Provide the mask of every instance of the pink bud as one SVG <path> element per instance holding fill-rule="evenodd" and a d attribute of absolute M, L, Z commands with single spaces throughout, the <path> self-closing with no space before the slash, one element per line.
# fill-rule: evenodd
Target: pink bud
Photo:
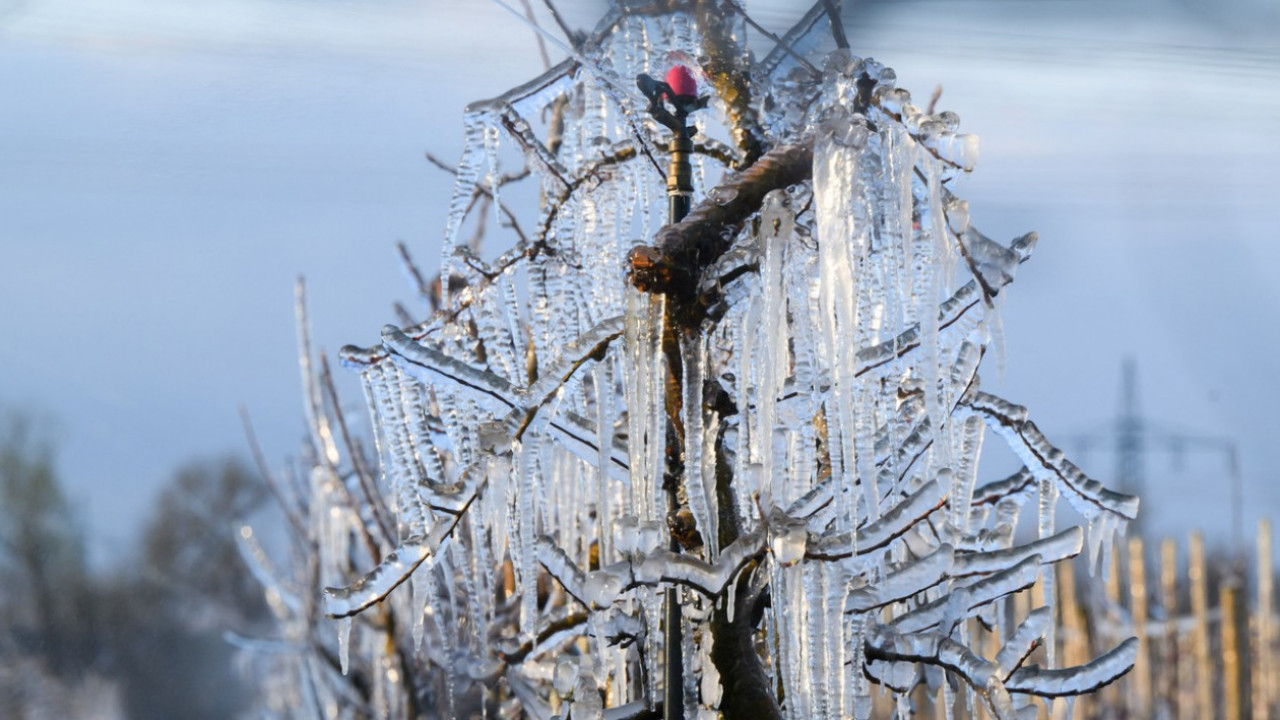
<path fill-rule="evenodd" d="M 696 81 L 689 69 L 682 65 L 673 65 L 665 76 L 665 81 L 672 89 L 674 95 L 678 97 L 696 97 L 697 91 Z"/>

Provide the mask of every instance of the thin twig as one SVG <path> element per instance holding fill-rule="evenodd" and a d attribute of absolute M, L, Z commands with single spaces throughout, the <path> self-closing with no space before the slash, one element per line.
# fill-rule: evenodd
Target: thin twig
<path fill-rule="evenodd" d="M 321 355 L 321 388 L 333 409 L 333 413 L 341 436 L 350 456 L 353 469 L 357 477 L 360 488 L 384 542 L 394 544 L 395 536 L 390 530 L 384 517 L 380 498 L 373 485 L 373 474 L 348 428 L 344 414 L 340 409 L 338 397 L 326 355 Z M 381 562 L 380 552 L 375 555 L 374 562 Z"/>
<path fill-rule="evenodd" d="M 416 324 L 415 320 L 410 314 L 403 304 L 397 301 L 393 303 L 392 309 L 396 316 L 402 327 L 409 327 Z"/>
<path fill-rule="evenodd" d="M 556 217 L 574 193 L 588 180 L 592 178 L 598 178 L 600 171 L 609 166 L 622 163 L 633 159 L 636 155 L 635 148 L 628 143 L 608 155 L 603 155 L 595 162 L 579 171 L 576 177 L 565 183 L 565 189 L 553 202 L 549 203 L 546 216 L 540 226 L 537 236 L 537 243 L 544 244 Z"/>
<path fill-rule="evenodd" d="M 504 227 L 509 227 L 518 237 L 522 241 L 527 242 L 527 238 L 514 213 L 506 204 L 498 200 L 497 207 L 507 219 L 509 223 Z M 425 157 L 428 161 L 440 169 L 456 176 L 458 172 L 456 168 L 444 162 L 429 152 L 425 152 Z M 528 176 L 528 169 L 520 173 L 504 175 L 493 182 L 499 187 L 510 182 L 515 182 Z M 482 195 L 490 200 L 494 200 L 493 189 L 476 184 L 474 192 Z M 466 214 L 470 214 L 470 206 Z"/>
<path fill-rule="evenodd" d="M 576 46 L 577 42 L 575 37 L 575 33 L 568 27 L 558 10 L 551 0 L 543 0 L 544 4 L 551 14 L 554 20 L 564 34 L 569 43 Z"/>
<path fill-rule="evenodd" d="M 403 241 L 397 241 L 397 249 L 404 265 L 411 278 L 414 282 L 417 292 L 423 299 L 430 300 L 431 296 L 430 284 L 428 284 L 410 254 L 406 245 Z"/>
<path fill-rule="evenodd" d="M 247 408 L 243 405 L 239 407 L 242 422 L 251 453 L 262 477 L 269 491 L 277 502 L 294 532 L 300 540 L 306 538 L 307 534 L 304 530 L 300 519 L 296 514 L 295 508 L 287 501 L 266 461 L 255 433 Z"/>
<path fill-rule="evenodd" d="M 928 115 L 933 115 L 935 112 L 937 104 L 943 92 L 943 88 L 941 84 L 937 84 L 932 93 L 925 114 Z"/>
<path fill-rule="evenodd" d="M 738 14 L 742 16 L 745 22 L 753 28 L 775 43 L 775 47 L 780 49 L 792 57 L 809 70 L 814 76 L 821 77 L 823 73 L 814 66 L 805 58 L 797 53 L 792 46 L 774 33 L 760 25 L 749 15 L 744 7 L 736 0 L 731 0 L 731 6 Z"/>
<path fill-rule="evenodd" d="M 545 42 L 540 32 L 535 31 L 535 36 L 544 66 L 544 70 L 550 69 L 551 65 Z M 530 22 L 538 27 L 538 23 L 529 0 L 520 0 L 521 3 Z"/>

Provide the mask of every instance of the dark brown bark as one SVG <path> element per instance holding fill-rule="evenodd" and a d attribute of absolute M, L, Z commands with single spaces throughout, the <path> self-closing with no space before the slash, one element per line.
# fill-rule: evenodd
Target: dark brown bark
<path fill-rule="evenodd" d="M 725 592 L 733 592 L 734 619 L 730 622 L 727 602 L 719 602 L 713 611 L 710 628 L 713 642 L 711 657 L 721 678 L 722 690 L 720 709 L 726 720 L 780 720 L 782 714 L 763 662 L 755 647 L 755 633 L 761 619 L 762 600 L 750 581 L 754 572 L 761 570 L 757 561 L 753 561 L 741 570 L 738 582 L 730 585 Z M 723 450 L 727 423 L 721 423 L 716 445 L 716 488 L 719 510 L 720 543 L 723 548 L 740 537 L 741 531 L 735 511 L 733 479 L 730 463 Z M 714 379 L 704 389 L 704 403 L 707 409 L 723 418 L 739 412 L 731 397 Z"/>
<path fill-rule="evenodd" d="M 675 317 L 682 326 L 695 326 L 701 316 L 696 307 L 697 288 L 702 272 L 728 250 L 746 220 L 760 209 L 765 195 L 772 190 L 789 187 L 812 178 L 813 147 L 812 140 L 775 148 L 764 155 L 748 169 L 731 177 L 713 191 L 680 222 L 665 226 L 658 232 L 653 244 L 634 247 L 628 257 L 630 281 L 641 291 L 668 295 L 668 302 L 675 305 Z"/>
<path fill-rule="evenodd" d="M 781 720 L 782 714 L 778 703 L 771 690 L 771 684 L 755 645 L 755 629 L 760 619 L 759 599 L 747 578 L 759 568 L 754 563 L 742 571 L 743 577 L 727 591 L 736 593 L 733 601 L 736 611 L 732 622 L 728 617 L 727 603 L 713 611 L 711 623 L 713 642 L 711 658 L 720 674 L 723 690 L 719 709 L 727 720 Z"/>

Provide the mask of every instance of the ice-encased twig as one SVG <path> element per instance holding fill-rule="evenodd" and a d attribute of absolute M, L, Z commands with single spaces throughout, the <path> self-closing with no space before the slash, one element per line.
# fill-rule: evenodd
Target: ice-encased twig
<path fill-rule="evenodd" d="M 456 513 L 434 526 L 428 534 L 411 538 L 383 557 L 382 561 L 376 568 L 348 586 L 340 588 L 324 588 L 325 611 L 328 616 L 334 618 L 349 617 L 382 600 L 393 590 L 408 579 L 429 557 L 439 552 L 441 546 L 451 535 L 465 513 L 485 485 L 482 479 L 468 499 Z"/>
<path fill-rule="evenodd" d="M 891 510 L 885 513 L 878 520 L 856 530 L 856 539 L 848 532 L 819 536 L 810 540 L 807 557 L 820 559 L 837 559 L 850 556 L 855 553 L 864 554 L 881 548 L 913 527 L 920 520 L 943 506 L 949 493 L 935 480 L 930 480 L 918 490 L 904 498 Z"/>
<path fill-rule="evenodd" d="M 1011 448 L 1034 474 L 1036 468 L 1053 475 L 1071 503 L 1082 515 L 1091 519 L 1101 512 L 1108 512 L 1125 519 L 1136 519 L 1139 503 L 1139 498 L 1109 490 L 1099 482 L 1087 476 L 1044 437 L 1030 420 L 1026 419 L 1026 409 L 984 392 L 975 392 L 963 400 L 961 405 L 981 415 L 991 428 L 1006 439 Z"/>
<path fill-rule="evenodd" d="M 388 324 L 383 330 L 383 342 L 394 362 L 408 374 L 424 384 L 431 385 L 443 380 L 452 384 L 495 413 L 503 413 L 521 406 L 521 390 L 505 379 L 491 372 L 477 368 L 436 349 L 413 340 L 398 328 Z"/>
<path fill-rule="evenodd" d="M 879 579 L 876 583 L 849 593 L 844 608 L 845 612 L 866 612 L 917 594 L 944 581 L 948 576 L 955 558 L 954 549 L 949 545 L 942 545 L 936 551 L 897 570 Z"/>
<path fill-rule="evenodd" d="M 325 613 L 331 618 L 344 618 L 356 614 L 384 598 L 394 589 L 409 578 L 426 559 L 439 550 L 439 540 L 430 536 L 419 536 L 406 540 L 396 549 L 384 556 L 383 561 L 375 569 L 347 587 L 341 588 L 324 588 Z"/>
<path fill-rule="evenodd" d="M 323 411 L 323 401 L 318 382 L 318 375 L 312 370 L 312 353 L 309 322 L 307 317 L 305 279 L 299 276 L 295 286 L 295 312 L 299 349 L 299 364 L 305 395 L 304 406 L 312 439 L 313 451 L 331 465 L 337 464 L 339 457 L 327 417 Z"/>
<path fill-rule="evenodd" d="M 1045 697 L 1058 697 L 1084 694 L 1102 687 L 1116 680 L 1132 669 L 1137 656 L 1139 641 L 1134 637 L 1130 637 L 1111 650 L 1083 665 L 1059 669 L 1045 669 L 1038 666 L 1029 666 L 1016 670 L 1006 682 L 1006 688 L 1013 693 L 1030 694 Z"/>
<path fill-rule="evenodd" d="M 527 407 L 546 403 L 557 390 L 564 385 L 577 370 L 589 361 L 602 359 L 610 344 L 624 333 L 624 317 L 617 316 L 602 321 L 575 339 L 568 345 L 559 351 L 557 360 L 544 368 L 539 368 L 539 377 L 527 390 L 525 403 Z"/>
<path fill-rule="evenodd" d="M 1003 499 L 1021 495 L 1028 495 L 1035 486 L 1035 479 L 1033 474 L 1025 467 L 1017 472 L 1001 480 L 991 482 L 976 488 L 973 495 L 972 504 L 973 508 L 989 504 L 993 505 Z"/>
<path fill-rule="evenodd" d="M 772 76 L 782 63 L 789 57 L 796 53 L 803 55 L 812 49 L 808 47 L 800 47 L 802 42 L 809 44 L 809 40 L 818 32 L 824 20 L 829 21 L 824 0 L 818 0 L 782 37 L 778 45 L 758 64 L 763 76 Z"/>
<path fill-rule="evenodd" d="M 857 375 L 860 376 L 873 369 L 900 358 L 919 347 L 921 340 L 920 324 L 916 323 L 893 338 L 871 347 L 859 350 L 857 354 Z M 983 291 L 975 279 L 960 287 L 946 300 L 939 305 L 938 318 L 938 331 L 946 330 L 983 301 Z M 1030 259 L 1038 236 L 1034 232 L 1015 238 L 1007 250 L 1015 254 L 1019 264 Z M 1013 273 L 1009 272 L 991 285 L 996 292 L 1013 280 Z"/>
<path fill-rule="evenodd" d="M 252 527 L 246 524 L 236 533 L 236 543 L 238 551 L 253 575 L 266 592 L 268 603 L 282 618 L 285 614 L 277 605 L 283 605 L 283 610 L 295 613 L 300 612 L 302 604 L 299 595 L 295 590 L 286 588 L 271 566 L 270 560 L 256 539 Z"/>
<path fill-rule="evenodd" d="M 558 416 L 547 422 L 545 433 L 574 455 L 585 462 L 593 464 L 599 460 L 601 442 L 609 443 L 609 455 L 607 468 L 610 478 L 625 483 L 630 483 L 630 462 L 626 442 L 616 437 L 602 440 L 599 436 L 594 425 L 580 415 L 570 412 L 561 412 Z"/>
<path fill-rule="evenodd" d="M 1072 527 L 1053 536 L 1010 548 L 978 553 L 962 553 L 957 555 L 951 576 L 957 578 L 980 574 L 991 574 L 1007 570 L 1034 555 L 1040 556 L 1043 563 L 1050 564 L 1074 557 L 1079 554 L 1083 546 L 1083 531 L 1078 527 Z"/>
<path fill-rule="evenodd" d="M 1032 556 L 1007 570 L 982 579 L 966 587 L 953 588 L 949 595 L 916 608 L 894 618 L 889 624 L 898 632 L 907 633 L 924 630 L 943 624 L 956 622 L 981 606 L 1013 593 L 1031 586 L 1039 576 L 1041 560 L 1039 556 Z"/>
<path fill-rule="evenodd" d="M 1009 676 L 1013 673 L 1039 644 L 1052 627 L 1052 613 L 1046 606 L 1032 610 L 1005 643 L 996 656 L 995 661 L 999 669 L 1000 676 L 1006 680 L 1006 688 Z"/>
<path fill-rule="evenodd" d="M 552 538 L 541 536 L 537 542 L 537 552 L 538 560 L 569 594 L 585 605 L 589 605 L 584 598 L 583 588 L 586 576 L 561 548 L 557 546 Z"/>
<path fill-rule="evenodd" d="M 655 586 L 671 584 L 689 587 L 709 597 L 719 596 L 742 567 L 752 559 L 761 555 L 765 549 L 765 535 L 758 531 L 743 536 L 724 548 L 715 562 L 710 563 L 686 554 L 679 554 L 660 548 L 644 553 L 637 553 L 634 560 L 621 562 L 586 574 L 581 586 L 585 604 L 602 607 L 611 604 L 622 592 L 642 585 Z"/>
<path fill-rule="evenodd" d="M 954 673 L 966 682 L 981 696 L 998 720 L 1016 720 L 1017 716 L 1006 688 L 998 676 L 994 664 L 944 635 L 929 631 L 905 633 L 899 628 L 877 624 L 868 635 L 866 656 L 871 660 L 908 661 L 938 665 Z"/>

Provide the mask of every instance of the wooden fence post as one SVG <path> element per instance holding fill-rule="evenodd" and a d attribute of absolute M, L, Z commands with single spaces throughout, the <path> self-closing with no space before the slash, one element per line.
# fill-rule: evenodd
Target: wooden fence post
<path fill-rule="evenodd" d="M 1130 606 L 1134 629 L 1139 645 L 1135 666 L 1131 672 L 1133 691 L 1131 706 L 1135 717 L 1147 717 L 1150 710 L 1150 644 L 1147 627 L 1148 615 L 1148 608 L 1145 567 L 1144 544 L 1140 536 L 1129 539 L 1129 584 Z"/>
<path fill-rule="evenodd" d="M 1165 620 L 1160 656 L 1160 671 L 1154 674 L 1158 678 L 1157 701 L 1168 715 L 1172 715 L 1176 708 L 1178 718 L 1190 718 L 1190 702 L 1180 697 L 1183 681 L 1182 673 L 1186 664 L 1179 656 L 1177 622 L 1179 614 L 1177 598 L 1177 544 L 1173 538 L 1165 538 L 1161 544 L 1160 581 L 1161 606 Z"/>
<path fill-rule="evenodd" d="M 1223 717 L 1238 720 L 1242 720 L 1241 671 L 1239 620 L 1238 606 L 1239 590 L 1234 581 L 1222 583 L 1220 588 L 1219 603 L 1223 667 Z"/>
<path fill-rule="evenodd" d="M 1194 619 L 1193 640 L 1193 652 L 1196 668 L 1196 717 L 1206 719 L 1215 717 L 1208 633 L 1208 600 L 1207 583 L 1202 535 L 1198 531 L 1190 537 L 1189 556 L 1189 576 L 1191 583 L 1191 602 Z"/>
<path fill-rule="evenodd" d="M 1271 522 L 1264 518 L 1259 522 L 1257 542 L 1258 559 L 1257 564 L 1258 592 L 1257 621 L 1257 652 L 1254 666 L 1253 700 L 1255 720 L 1268 720 L 1276 697 L 1275 637 Z"/>

